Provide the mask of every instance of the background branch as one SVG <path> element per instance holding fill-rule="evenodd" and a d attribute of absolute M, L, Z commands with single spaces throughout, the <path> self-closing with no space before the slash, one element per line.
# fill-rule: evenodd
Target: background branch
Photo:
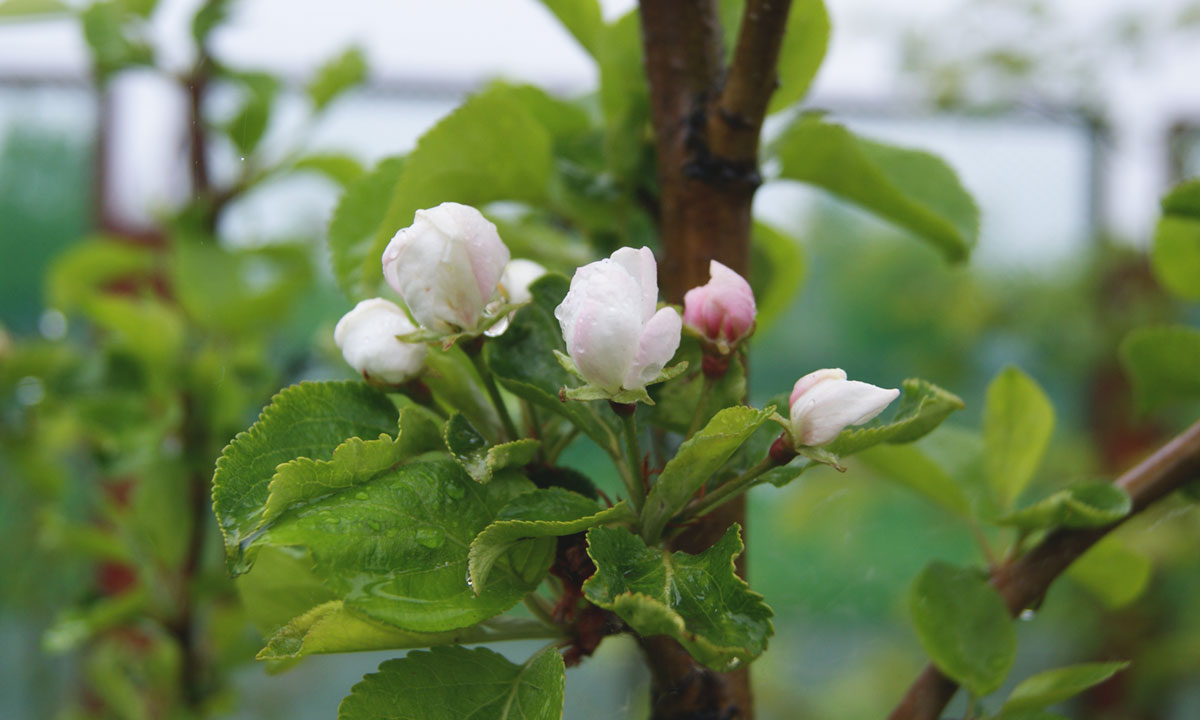
<path fill-rule="evenodd" d="M 1002 595 L 1011 614 L 1015 616 L 1025 609 L 1039 605 L 1053 582 L 1076 560 L 1106 535 L 1128 519 L 1192 480 L 1200 478 L 1200 420 L 1117 479 L 1114 483 L 1131 495 L 1132 512 L 1122 521 L 1097 529 L 1059 529 L 1049 534 L 1040 544 L 1023 556 L 997 569 L 992 576 L 992 584 Z M 889 720 L 937 720 L 959 687 L 930 663 L 921 673 L 889 716 Z"/>

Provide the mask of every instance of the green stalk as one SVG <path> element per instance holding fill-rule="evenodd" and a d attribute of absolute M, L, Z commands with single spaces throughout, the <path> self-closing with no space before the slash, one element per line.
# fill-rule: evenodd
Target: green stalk
<path fill-rule="evenodd" d="M 474 353 L 468 353 L 482 380 L 492 402 L 499 416 L 508 440 L 516 440 L 522 437 L 518 432 L 496 384 L 493 376 L 483 356 L 482 350 Z"/>
<path fill-rule="evenodd" d="M 687 512 L 688 517 L 696 517 L 704 515 L 710 512 L 718 506 L 751 487 L 762 474 L 779 465 L 769 454 L 762 461 L 749 469 L 741 475 L 726 482 L 709 492 L 692 507 Z"/>
<path fill-rule="evenodd" d="M 689 427 L 686 434 L 685 439 L 690 438 L 701 428 L 702 421 L 705 416 L 709 398 L 716 383 L 714 379 L 705 374 L 704 380 L 698 401 Z"/>
<path fill-rule="evenodd" d="M 646 496 L 642 472 L 641 455 L 637 433 L 636 422 L 632 413 L 622 416 L 624 431 L 624 437 L 627 448 L 627 488 L 630 493 L 630 500 L 635 512 L 640 516 Z"/>

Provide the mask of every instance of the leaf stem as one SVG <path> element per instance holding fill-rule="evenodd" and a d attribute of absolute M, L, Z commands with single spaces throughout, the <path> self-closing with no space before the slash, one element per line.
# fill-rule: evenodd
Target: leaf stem
<path fill-rule="evenodd" d="M 740 475 L 723 483 L 700 499 L 685 511 L 687 517 L 698 517 L 706 514 L 723 503 L 750 488 L 761 475 L 779 464 L 768 454 L 763 460 Z"/>
<path fill-rule="evenodd" d="M 685 439 L 690 438 L 700 429 L 705 416 L 709 398 L 716 383 L 716 381 L 705 373 L 704 380 L 693 416 L 689 427 L 686 434 Z"/>
<path fill-rule="evenodd" d="M 499 416 L 508 440 L 516 440 L 522 437 L 519 433 L 495 382 L 494 378 L 483 356 L 482 350 L 474 353 L 468 353 L 481 378 L 491 400 Z"/>
<path fill-rule="evenodd" d="M 637 435 L 636 421 L 632 412 L 630 414 L 621 415 L 624 431 L 624 437 L 626 445 L 626 459 L 627 463 L 626 482 L 627 488 L 630 494 L 630 500 L 635 512 L 640 516 L 645 501 L 646 493 L 642 468 L 640 447 Z"/>
<path fill-rule="evenodd" d="M 554 620 L 550 609 L 545 598 L 540 595 L 536 591 L 530 593 L 525 596 L 523 601 L 525 606 L 538 621 L 549 628 L 554 628 L 557 633 L 562 634 L 559 625 Z"/>

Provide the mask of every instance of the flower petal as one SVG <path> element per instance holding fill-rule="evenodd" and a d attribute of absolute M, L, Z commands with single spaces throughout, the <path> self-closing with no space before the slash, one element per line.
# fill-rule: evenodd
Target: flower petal
<path fill-rule="evenodd" d="M 679 346 L 681 337 L 682 322 L 677 310 L 666 306 L 653 315 L 642 331 L 637 346 L 637 351 L 632 363 L 624 378 L 623 387 L 630 390 L 644 387 L 661 373 L 666 364 L 671 360 Z"/>

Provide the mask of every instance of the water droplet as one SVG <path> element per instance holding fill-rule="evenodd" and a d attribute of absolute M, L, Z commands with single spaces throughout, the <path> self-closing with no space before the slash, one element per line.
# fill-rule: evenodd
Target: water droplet
<path fill-rule="evenodd" d="M 465 490 L 461 484 L 455 483 L 446 486 L 446 494 L 454 500 L 458 500 L 463 498 L 465 494 Z"/>
<path fill-rule="evenodd" d="M 425 547 L 433 549 L 440 547 L 445 543 L 445 535 L 439 530 L 432 528 L 425 527 L 417 530 L 416 539 L 419 544 Z"/>
<path fill-rule="evenodd" d="M 1019 619 L 1023 621 L 1030 621 L 1034 618 L 1035 614 L 1034 610 L 1030 609 L 1024 609 L 1019 615 Z"/>
<path fill-rule="evenodd" d="M 465 575 L 465 581 L 468 586 L 471 587 L 473 586 L 473 583 L 469 570 L 468 570 Z"/>
<path fill-rule="evenodd" d="M 369 495 L 365 492 L 358 492 L 355 496 L 357 500 L 364 501 L 369 500 Z"/>
<path fill-rule="evenodd" d="M 727 666 L 728 670 L 735 670 L 740 666 L 741 662 L 740 658 L 734 657 L 728 662 Z"/>

